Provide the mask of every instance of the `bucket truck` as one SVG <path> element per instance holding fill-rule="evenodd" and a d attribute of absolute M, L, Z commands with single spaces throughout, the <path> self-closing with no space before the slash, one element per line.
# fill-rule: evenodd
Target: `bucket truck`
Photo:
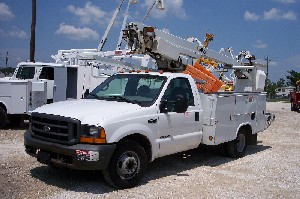
<path fill-rule="evenodd" d="M 124 31 L 124 38 L 130 48 L 131 54 L 141 54 L 148 55 L 155 59 L 157 64 L 155 69 L 139 66 L 120 68 L 117 73 L 109 77 L 97 87 L 84 99 L 66 101 L 45 105 L 34 110 L 30 117 L 30 126 L 24 135 L 25 152 L 34 157 L 40 162 L 44 164 L 82 170 L 101 170 L 106 181 L 111 185 L 118 188 L 129 188 L 137 185 L 145 173 L 149 163 L 157 158 L 195 148 L 202 144 L 207 145 L 224 145 L 227 155 L 234 158 L 241 158 L 245 153 L 248 144 L 257 144 L 257 133 L 264 131 L 267 127 L 268 119 L 273 120 L 274 116 L 266 114 L 266 95 L 263 91 L 265 78 L 265 66 L 255 62 L 254 57 L 247 51 L 241 52 L 237 59 L 232 54 L 232 50 L 228 49 L 217 52 L 208 49 L 208 45 L 202 45 L 200 41 L 192 38 L 186 40 L 140 23 L 130 23 Z M 222 73 L 232 69 L 231 77 L 226 78 L 224 74 L 217 78 L 212 72 Z"/>

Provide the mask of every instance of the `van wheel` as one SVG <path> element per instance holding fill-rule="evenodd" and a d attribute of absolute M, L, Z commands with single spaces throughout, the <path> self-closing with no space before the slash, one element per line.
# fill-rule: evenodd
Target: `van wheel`
<path fill-rule="evenodd" d="M 5 110 L 1 107 L 0 108 L 0 128 L 4 128 L 6 126 L 7 122 L 7 114 Z"/>
<path fill-rule="evenodd" d="M 8 119 L 11 123 L 12 124 L 15 126 L 20 126 L 22 119 L 21 115 L 10 115 L 9 114 Z"/>
<path fill-rule="evenodd" d="M 138 184 L 145 172 L 147 168 L 147 157 L 144 149 L 137 143 L 133 141 L 126 141 L 118 146 L 112 157 L 107 169 L 103 171 L 103 175 L 106 181 L 111 185 L 117 188 L 125 189 L 126 188 L 130 188 Z"/>
<path fill-rule="evenodd" d="M 227 143 L 227 152 L 229 157 L 236 158 L 240 158 L 244 156 L 245 155 L 246 145 L 246 135 L 244 131 L 240 131 L 237 135 L 237 137 L 236 139 L 231 141 Z"/>

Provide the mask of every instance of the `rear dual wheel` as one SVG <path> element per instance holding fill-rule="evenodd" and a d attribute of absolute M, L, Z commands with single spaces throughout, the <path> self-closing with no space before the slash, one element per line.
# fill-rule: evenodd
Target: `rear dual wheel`
<path fill-rule="evenodd" d="M 233 158 L 240 158 L 244 156 L 245 154 L 247 144 L 246 137 L 246 133 L 242 130 L 240 130 L 240 131 L 237 135 L 236 139 L 231 141 L 227 143 L 227 150 L 228 156 L 232 157 Z"/>

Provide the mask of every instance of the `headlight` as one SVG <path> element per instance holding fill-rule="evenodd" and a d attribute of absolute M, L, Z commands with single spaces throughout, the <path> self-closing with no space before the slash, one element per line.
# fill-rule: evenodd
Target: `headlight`
<path fill-rule="evenodd" d="M 89 128 L 89 132 L 88 135 L 94 137 L 98 137 L 100 130 L 100 128 L 98 127 L 92 126 Z"/>
<path fill-rule="evenodd" d="M 100 127 L 93 126 L 83 125 L 81 129 L 81 131 L 80 142 L 85 143 L 92 143 L 99 144 L 106 143 L 106 136 L 104 128 Z"/>

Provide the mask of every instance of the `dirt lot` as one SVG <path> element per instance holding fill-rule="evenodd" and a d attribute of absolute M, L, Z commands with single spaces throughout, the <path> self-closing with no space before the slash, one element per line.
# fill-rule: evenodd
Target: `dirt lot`
<path fill-rule="evenodd" d="M 221 156 L 217 148 L 204 147 L 159 159 L 150 164 L 148 171 L 140 186 L 125 190 L 117 190 L 110 187 L 106 184 L 100 172 L 82 172 L 71 170 L 58 170 L 39 163 L 24 152 L 23 139 L 23 134 L 26 128 L 17 129 L 10 127 L 0 131 L 0 161 L 1 165 L 0 176 L 0 198 L 101 198 L 299 198 L 300 174 L 300 113 L 290 111 L 288 103 L 273 102 L 267 104 L 267 109 L 276 114 L 276 121 L 266 130 L 258 136 L 258 146 L 248 146 L 246 157 L 237 160 Z"/>

